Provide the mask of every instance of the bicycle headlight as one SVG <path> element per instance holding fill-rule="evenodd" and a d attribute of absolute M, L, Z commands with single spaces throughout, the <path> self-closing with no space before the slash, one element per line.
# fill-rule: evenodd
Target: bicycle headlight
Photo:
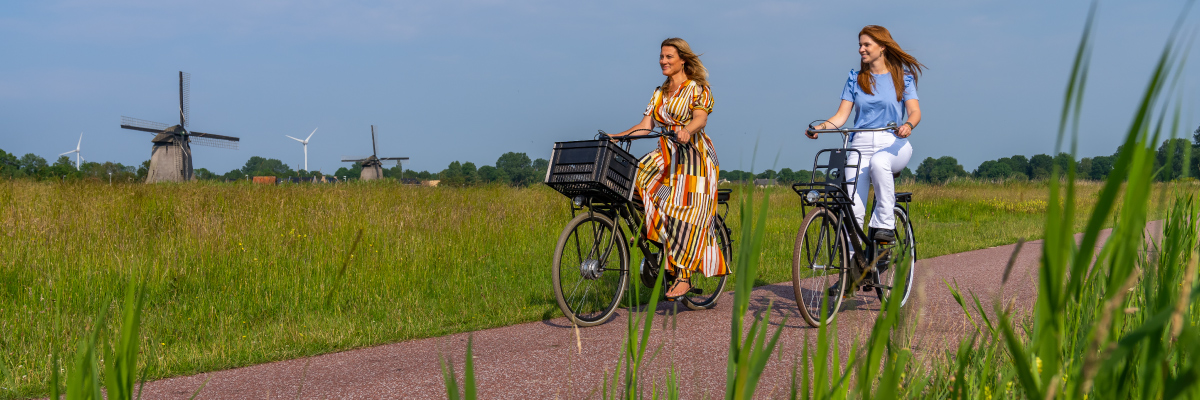
<path fill-rule="evenodd" d="M 816 201 L 819 197 L 819 193 L 815 190 L 810 190 L 810 191 L 806 193 L 805 198 L 809 203 L 812 203 Z"/>

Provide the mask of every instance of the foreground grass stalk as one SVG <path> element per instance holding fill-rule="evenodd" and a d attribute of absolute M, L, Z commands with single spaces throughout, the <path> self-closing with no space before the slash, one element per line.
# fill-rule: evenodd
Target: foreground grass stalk
<path fill-rule="evenodd" d="M 768 213 L 768 196 L 764 195 L 758 207 L 754 207 L 754 192 L 750 191 L 741 201 L 741 221 L 742 233 L 735 271 L 738 273 L 731 315 L 731 330 L 729 356 L 727 363 L 726 399 L 753 399 L 759 378 L 777 343 L 786 321 L 785 317 L 768 341 L 767 336 L 767 327 L 763 319 L 754 319 L 743 339 L 743 320 L 748 310 L 750 297 L 755 279 L 757 277 Z M 770 316 L 770 304 L 763 315 Z"/>

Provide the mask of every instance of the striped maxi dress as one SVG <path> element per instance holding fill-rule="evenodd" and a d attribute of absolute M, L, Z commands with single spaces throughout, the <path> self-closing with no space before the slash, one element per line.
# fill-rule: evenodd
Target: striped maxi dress
<path fill-rule="evenodd" d="M 689 144 L 681 144 L 663 137 L 659 139 L 659 148 L 643 157 L 639 162 L 636 185 L 644 203 L 648 239 L 663 244 L 666 259 L 680 278 L 688 278 L 692 272 L 700 271 L 706 276 L 725 275 L 728 270 L 717 243 L 713 228 L 717 202 L 718 159 L 711 141 L 703 131 L 692 132 Z M 664 94 L 661 87 L 656 89 L 644 114 L 653 118 L 655 125 L 669 131 L 680 131 L 692 118 L 692 110 L 703 110 L 711 114 L 714 101 L 709 88 L 690 80 L 669 95 Z"/>

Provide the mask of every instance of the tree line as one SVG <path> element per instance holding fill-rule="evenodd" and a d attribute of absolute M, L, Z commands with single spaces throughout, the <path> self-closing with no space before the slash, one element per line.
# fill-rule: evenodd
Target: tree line
<path fill-rule="evenodd" d="M 1119 148 L 1111 155 L 1075 159 L 1065 152 L 1057 155 L 1038 154 L 1031 157 L 1017 155 L 982 162 L 974 171 L 967 172 L 953 156 L 928 157 L 919 164 L 915 173 L 906 167 L 898 178 L 937 184 L 953 179 L 970 178 L 985 180 L 1033 180 L 1049 178 L 1055 166 L 1064 171 L 1074 164 L 1078 179 L 1103 180 L 1111 173 Z M 524 153 L 508 152 L 501 155 L 493 165 L 478 166 L 471 162 L 452 161 L 445 169 L 437 172 L 406 170 L 400 165 L 383 169 L 383 177 L 413 183 L 440 179 L 440 185 L 461 186 L 500 184 L 526 186 L 543 181 L 549 162 L 545 159 L 532 160 Z M 0 149 L 0 178 L 21 178 L 43 180 L 66 179 L 89 179 L 123 181 L 143 181 L 149 170 L 149 159 L 136 166 L 130 166 L 109 162 L 83 162 L 77 170 L 71 157 L 63 155 L 51 164 L 41 157 L 31 153 L 19 157 Z M 1192 142 L 1182 138 L 1165 140 L 1158 149 L 1155 166 L 1158 180 L 1169 181 L 1184 177 L 1200 177 L 1200 129 L 1196 128 Z M 326 174 L 315 171 L 294 170 L 281 160 L 254 156 L 240 168 L 219 175 L 202 167 L 194 170 L 195 180 L 236 181 L 255 176 L 294 177 L 319 177 Z M 756 179 L 773 179 L 782 184 L 825 179 L 822 171 L 795 170 L 784 168 L 778 171 L 768 170 L 757 173 L 735 170 L 719 171 L 719 179 L 735 182 L 748 183 Z M 363 168 L 359 162 L 339 169 L 332 175 L 342 179 L 358 179 Z"/>
<path fill-rule="evenodd" d="M 1055 166 L 1065 172 L 1071 165 L 1075 167 L 1077 179 L 1090 180 L 1106 180 L 1111 172 L 1121 150 L 1120 146 L 1112 155 L 1081 158 L 1077 160 L 1067 153 L 1060 153 L 1055 156 L 1040 154 L 1027 158 L 1021 154 L 983 162 L 973 171 L 969 173 L 964 170 L 953 157 L 945 156 L 935 159 L 931 157 L 925 159 L 917 168 L 916 177 L 917 182 L 934 183 L 942 183 L 951 179 L 968 177 L 986 180 L 1000 180 L 1011 179 L 1024 180 L 1049 178 Z M 1156 173 L 1155 178 L 1159 181 L 1171 181 L 1185 176 L 1195 178 L 1200 176 L 1200 127 L 1193 135 L 1193 141 L 1181 138 L 1165 140 L 1156 152 L 1155 167 Z"/>
<path fill-rule="evenodd" d="M 542 181 L 549 163 L 546 159 L 531 160 L 525 153 L 508 152 L 500 156 L 494 165 L 477 166 L 471 162 L 454 161 L 440 172 L 406 170 L 399 164 L 382 170 L 384 177 L 413 183 L 432 180 L 440 180 L 442 184 L 452 186 L 466 186 L 486 184 L 502 184 L 526 186 Z M 67 156 L 61 156 L 52 164 L 36 154 L 29 153 L 19 157 L 0 149 L 0 178 L 44 180 L 81 180 L 88 179 L 106 181 L 110 179 L 117 182 L 140 182 L 146 179 L 149 169 L 149 159 L 134 167 L 112 162 L 82 162 L 77 170 L 73 159 Z M 195 180 L 222 181 L 237 181 L 256 176 L 271 176 L 279 178 L 331 176 L 319 171 L 294 170 L 281 160 L 256 156 L 251 156 L 242 167 L 220 174 L 204 168 L 196 168 L 193 172 Z M 355 163 L 351 166 L 339 168 L 332 176 L 342 179 L 358 179 L 362 169 L 361 163 Z"/>

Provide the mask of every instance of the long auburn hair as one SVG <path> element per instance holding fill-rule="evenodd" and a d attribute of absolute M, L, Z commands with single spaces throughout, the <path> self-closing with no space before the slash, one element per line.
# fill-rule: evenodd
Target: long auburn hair
<path fill-rule="evenodd" d="M 688 79 L 695 81 L 700 87 L 706 87 L 710 85 L 707 80 L 708 76 L 708 72 L 700 60 L 698 55 L 691 50 L 689 45 L 684 39 L 678 38 L 668 38 L 661 43 L 660 48 L 669 46 L 675 48 L 679 56 L 684 62 L 684 71 Z M 670 76 L 667 76 L 662 86 L 665 95 L 665 91 L 670 85 Z"/>
<path fill-rule="evenodd" d="M 924 66 L 916 58 L 904 51 L 892 37 L 886 28 L 876 25 L 868 25 L 861 30 L 858 37 L 865 35 L 869 37 L 883 48 L 883 55 L 894 85 L 898 101 L 903 100 L 904 88 L 904 75 L 912 75 L 915 87 Z M 875 78 L 871 73 L 869 64 L 862 62 L 858 75 L 858 84 L 864 93 L 874 96 L 873 89 L 876 83 Z"/>

